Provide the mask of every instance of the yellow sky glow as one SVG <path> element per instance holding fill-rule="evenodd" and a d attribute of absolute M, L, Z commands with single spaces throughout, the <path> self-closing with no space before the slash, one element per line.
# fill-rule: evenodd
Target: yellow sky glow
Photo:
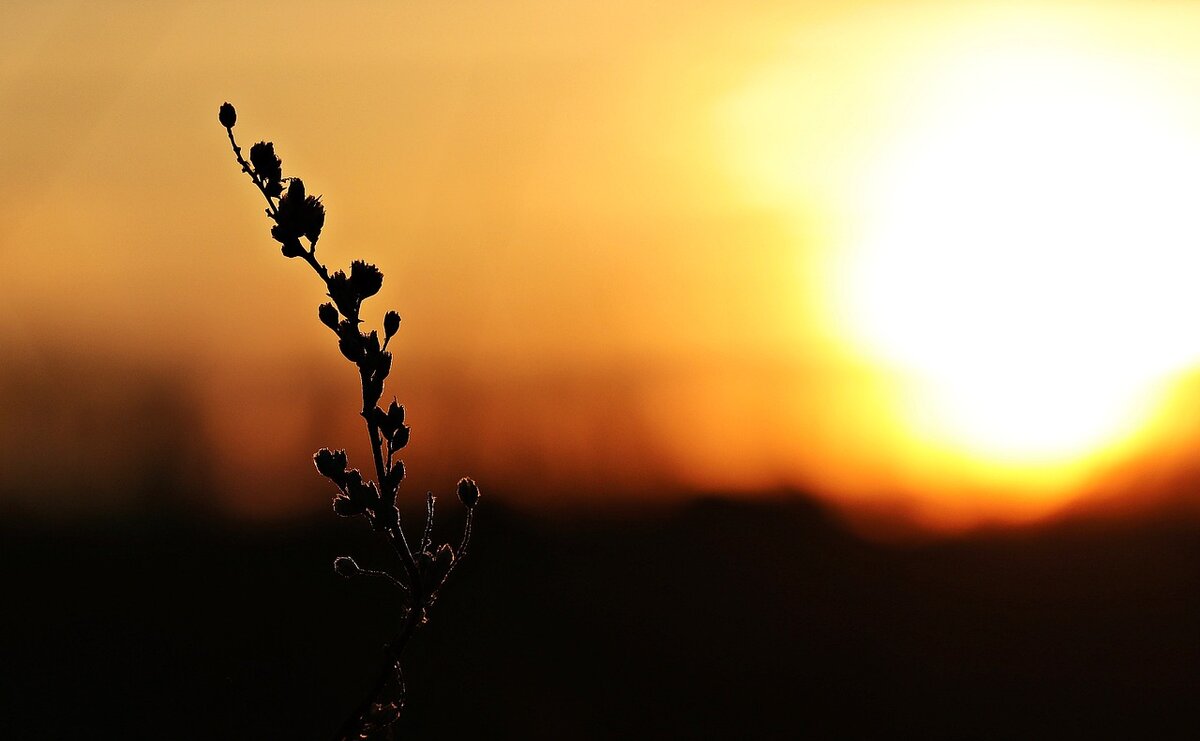
<path fill-rule="evenodd" d="M 457 463 L 534 501 L 564 490 L 640 498 L 660 492 L 809 490 L 852 508 L 883 506 L 942 527 L 1041 518 L 1085 495 L 1112 470 L 1173 471 L 1194 435 L 1178 402 L 1198 357 L 1200 221 L 1200 9 L 1177 3 L 687 3 L 527 2 L 280 4 L 18 2 L 0 10 L 0 257 L 5 258 L 0 333 L 12 365 L 35 369 L 55 353 L 120 358 L 186 376 L 207 415 L 206 429 L 231 478 L 268 482 L 327 428 L 353 436 L 321 394 L 350 382 L 312 313 L 321 293 L 311 277 L 277 255 L 251 187 L 237 175 L 214 115 L 222 100 L 237 103 L 242 144 L 267 138 L 330 209 L 321 249 L 331 268 L 367 256 L 388 275 L 376 312 L 396 307 L 404 317 L 394 389 L 413 414 L 415 487 Z M 279 491 L 233 508 L 268 514 L 295 504 Z M 318 388 L 301 415 L 283 388 Z M 52 444 L 26 443 L 21 456 L 53 460 Z M 20 444 L 29 419 L 0 430 Z M 271 419 L 293 420 L 287 432 L 266 433 Z"/>

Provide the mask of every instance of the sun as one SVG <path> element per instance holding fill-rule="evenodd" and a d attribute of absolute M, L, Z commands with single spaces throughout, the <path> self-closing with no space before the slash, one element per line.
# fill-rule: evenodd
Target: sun
<path fill-rule="evenodd" d="M 1150 419 L 1170 377 L 1196 362 L 1200 324 L 1200 139 L 1167 89 L 1122 57 L 1091 49 L 1025 43 L 1011 48 L 971 49 L 940 71 L 914 103 L 919 111 L 900 121 L 862 183 L 853 235 L 838 261 L 834 309 L 855 347 L 902 378 L 908 393 L 901 406 L 909 430 L 918 441 L 991 463 L 1041 465 L 1073 462 L 1126 440 Z"/>
<path fill-rule="evenodd" d="M 798 414 L 805 424 L 792 449 L 795 483 L 849 504 L 892 502 L 935 524 L 954 526 L 990 518 L 1021 522 L 1044 517 L 1107 486 L 1110 473 L 1156 467 L 1185 410 L 1172 406 L 1200 361 L 1200 63 L 1194 25 L 1147 3 L 1083 4 L 1044 2 L 943 6 L 827 18 L 819 32 L 784 44 L 718 102 L 714 118 L 736 198 L 791 225 L 796 311 L 779 311 L 780 322 L 795 322 L 795 353 L 807 358 L 795 384 L 816 389 Z"/>

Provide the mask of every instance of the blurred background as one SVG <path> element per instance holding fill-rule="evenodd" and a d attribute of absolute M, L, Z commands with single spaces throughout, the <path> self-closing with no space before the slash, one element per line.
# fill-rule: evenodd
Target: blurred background
<path fill-rule="evenodd" d="M 366 258 L 387 276 L 363 315 L 377 326 L 389 308 L 404 316 L 387 393 L 405 405 L 414 434 L 404 457 L 413 506 L 428 489 L 442 496 L 444 539 L 457 542 L 454 481 L 469 474 L 484 487 L 477 549 L 448 591 L 412 656 L 409 737 L 621 738 L 1119 735 L 1190 727 L 1199 655 L 1200 524 L 1197 518 L 1200 274 L 1200 9 L 1188 3 L 715 2 L 145 3 L 13 2 L 0 7 L 0 523 L 7 606 L 0 629 L 0 732 L 11 737 L 109 731 L 131 738 L 327 738 L 363 694 L 396 611 L 387 594 L 337 580 L 328 566 L 335 555 L 382 559 L 363 523 L 337 520 L 309 458 L 318 447 L 348 448 L 353 465 L 367 461 L 355 374 L 315 315 L 324 292 L 305 266 L 279 256 L 257 193 L 237 167 L 215 113 L 224 100 L 237 105 L 239 144 L 267 140 L 329 210 L 318 255 L 332 270 Z"/>

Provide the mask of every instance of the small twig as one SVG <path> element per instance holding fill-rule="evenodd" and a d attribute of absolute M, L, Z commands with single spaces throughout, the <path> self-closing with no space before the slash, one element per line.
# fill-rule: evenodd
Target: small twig
<path fill-rule="evenodd" d="M 432 532 L 434 524 L 435 501 L 436 499 L 432 492 L 427 492 L 426 505 L 426 521 L 424 531 L 421 542 L 421 552 L 427 552 L 432 544 Z"/>
<path fill-rule="evenodd" d="M 246 172 L 267 201 L 269 215 L 273 218 L 278 218 L 278 210 L 271 197 L 266 191 L 250 164 L 243 158 L 241 148 L 237 145 L 232 130 L 233 126 L 227 126 L 226 130 L 237 161 L 241 166 L 243 171 Z"/>
<path fill-rule="evenodd" d="M 471 536 L 474 513 L 474 507 L 467 509 L 465 521 L 463 536 L 458 549 L 454 554 L 454 556 L 446 572 L 437 586 L 433 591 L 436 593 L 446 582 L 459 563 L 466 556 Z"/>
<path fill-rule="evenodd" d="M 380 578 L 387 581 L 408 595 L 410 591 L 408 586 L 398 580 L 390 574 L 384 571 L 368 569 L 360 569 L 360 575 Z"/>

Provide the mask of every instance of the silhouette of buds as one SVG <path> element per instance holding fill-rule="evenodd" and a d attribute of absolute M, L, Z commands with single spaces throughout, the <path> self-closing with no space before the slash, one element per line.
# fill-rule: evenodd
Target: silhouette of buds
<path fill-rule="evenodd" d="M 393 400 L 386 414 L 377 408 L 376 422 L 382 434 L 392 445 L 393 449 L 400 449 L 407 445 L 409 439 L 410 429 L 404 422 L 405 411 L 403 406 Z"/>
<path fill-rule="evenodd" d="M 458 482 L 457 489 L 458 496 L 464 505 L 469 509 L 473 508 L 476 504 L 480 496 L 480 491 L 478 485 L 470 477 L 464 477 Z"/>
<path fill-rule="evenodd" d="M 410 434 L 410 428 L 404 424 L 404 407 L 393 401 L 386 413 L 378 407 L 374 408 L 369 419 L 379 430 L 382 435 L 390 444 L 393 450 L 398 450 L 408 445 Z M 390 357 L 388 353 L 383 354 Z"/>
<path fill-rule="evenodd" d="M 353 261 L 351 265 L 350 281 L 360 300 L 368 298 L 378 293 L 382 285 L 383 275 L 375 265 L 360 261 Z"/>
<path fill-rule="evenodd" d="M 338 270 L 331 275 L 327 283 L 328 294 L 343 316 L 356 318 L 360 300 L 357 292 L 353 286 L 351 281 L 342 270 Z"/>
<path fill-rule="evenodd" d="M 319 473 L 328 478 L 340 487 L 344 486 L 346 480 L 347 458 L 345 450 L 332 451 L 326 448 L 321 448 L 314 456 L 314 463 Z"/>
<path fill-rule="evenodd" d="M 385 492 L 390 493 L 394 498 L 394 493 L 399 485 L 405 477 L 406 471 L 402 461 L 396 459 L 385 474 L 381 483 Z"/>
<path fill-rule="evenodd" d="M 405 409 L 402 404 L 401 406 L 394 400 L 389 407 L 387 412 L 387 416 L 393 427 L 397 428 L 402 425 L 405 417 Z"/>
<path fill-rule="evenodd" d="M 418 555 L 418 564 L 422 577 L 422 581 L 436 588 L 448 573 L 454 561 L 454 550 L 449 544 L 442 544 L 434 552 L 424 551 Z"/>
<path fill-rule="evenodd" d="M 291 178 L 287 192 L 282 197 L 275 217 L 277 224 L 272 230 L 272 236 L 284 245 L 284 254 L 291 257 L 299 254 L 288 254 L 298 249 L 298 240 L 302 235 L 315 244 L 319 236 L 325 220 L 325 210 L 318 197 L 306 195 L 303 182 L 298 178 Z"/>
<path fill-rule="evenodd" d="M 384 325 L 385 340 L 390 338 L 395 335 L 399 328 L 401 320 L 400 316 L 395 310 L 386 312 L 383 327 Z"/>
<path fill-rule="evenodd" d="M 363 343 L 363 336 L 358 331 L 354 324 L 348 320 L 343 320 L 336 329 L 339 339 L 338 348 L 346 358 L 356 364 L 361 365 L 365 357 L 365 349 Z"/>
<path fill-rule="evenodd" d="M 330 303 L 323 303 L 318 310 L 318 315 L 321 322 L 332 330 L 337 331 L 339 322 L 339 315 L 335 306 Z"/>
<path fill-rule="evenodd" d="M 334 559 L 333 565 L 334 571 L 340 576 L 347 579 L 353 578 L 359 576 L 364 573 L 354 559 L 348 556 L 340 556 Z"/>
<path fill-rule="evenodd" d="M 389 373 L 392 361 L 392 356 L 390 352 L 380 351 L 376 357 L 372 359 L 373 375 L 382 383 Z"/>
<path fill-rule="evenodd" d="M 373 264 L 356 259 L 347 270 L 330 272 L 317 258 L 316 245 L 325 224 L 326 210 L 319 197 L 307 194 L 303 180 L 283 177 L 282 164 L 271 142 L 258 142 L 251 147 L 247 161 L 231 132 L 237 120 L 236 110 L 228 101 L 220 106 L 218 120 L 226 129 L 237 163 L 267 199 L 267 214 L 273 221 L 271 233 L 286 257 L 301 257 L 324 282 L 330 302 L 319 305 L 318 319 L 337 334 L 339 351 L 358 368 L 362 391 L 362 408 L 372 447 L 375 481 L 366 480 L 358 469 L 349 469 L 346 451 L 323 448 L 312 456 L 316 469 L 338 487 L 331 503 L 336 514 L 346 517 L 365 515 L 375 530 L 386 534 L 403 562 L 407 584 L 384 571 L 364 570 L 348 555 L 334 559 L 334 572 L 347 579 L 366 574 L 386 579 L 408 595 L 404 620 L 395 644 L 395 656 L 417 626 L 424 622 L 441 586 L 467 552 L 476 505 L 481 494 L 478 486 L 470 477 L 459 480 L 456 493 L 467 509 L 461 543 L 456 550 L 447 545 L 432 548 L 434 497 L 429 493 L 426 502 L 426 521 L 419 549 L 408 546 L 396 504 L 398 489 L 406 473 L 403 462 L 395 459 L 396 452 L 408 445 L 410 434 L 403 407 L 393 400 L 386 412 L 378 406 L 393 360 L 387 344 L 398 331 L 402 320 L 396 311 L 385 312 L 381 331 L 360 332 L 362 302 L 381 291 L 384 274 Z M 391 662 L 395 671 L 382 679 L 367 710 L 347 724 L 339 738 L 365 737 L 363 730 L 374 731 L 393 724 L 405 699 L 399 662 Z M 300 240 L 307 239 L 311 245 L 307 250 Z M 391 714 L 380 716 L 380 707 Z"/>
<path fill-rule="evenodd" d="M 298 239 L 292 238 L 293 239 L 282 240 L 281 252 L 285 257 L 290 258 L 300 257 L 307 252 Z M 275 231 L 278 227 L 272 228 L 272 235 L 275 236 Z"/>
<path fill-rule="evenodd" d="M 314 244 L 318 240 L 325 221 L 325 209 L 317 196 L 309 196 L 305 199 L 304 208 L 304 236 Z"/>
<path fill-rule="evenodd" d="M 236 121 L 236 109 L 228 102 L 224 102 L 219 109 L 219 120 L 222 126 L 228 129 L 234 128 Z"/>
<path fill-rule="evenodd" d="M 281 161 L 274 151 L 273 142 L 258 142 L 251 147 L 250 154 L 250 161 L 257 175 L 263 182 L 268 191 L 268 196 L 277 197 L 282 191 L 282 165 Z"/>
<path fill-rule="evenodd" d="M 379 506 L 380 496 L 376 483 L 364 481 L 358 469 L 352 469 L 345 473 L 342 491 L 334 497 L 333 504 L 336 513 L 346 517 L 362 514 L 370 510 L 374 510 Z"/>
<path fill-rule="evenodd" d="M 365 506 L 354 502 L 348 497 L 338 493 L 333 500 L 333 508 L 336 514 L 343 517 L 350 517 L 362 514 L 366 511 Z"/>
<path fill-rule="evenodd" d="M 363 503 L 367 507 L 373 506 L 379 499 L 379 494 L 375 483 L 363 480 L 360 473 L 356 469 L 347 473 L 346 484 L 347 493 L 351 500 Z"/>
<path fill-rule="evenodd" d="M 382 395 L 384 382 L 384 376 L 379 372 L 372 372 L 364 375 L 362 385 L 364 405 L 369 406 L 376 404 Z"/>

